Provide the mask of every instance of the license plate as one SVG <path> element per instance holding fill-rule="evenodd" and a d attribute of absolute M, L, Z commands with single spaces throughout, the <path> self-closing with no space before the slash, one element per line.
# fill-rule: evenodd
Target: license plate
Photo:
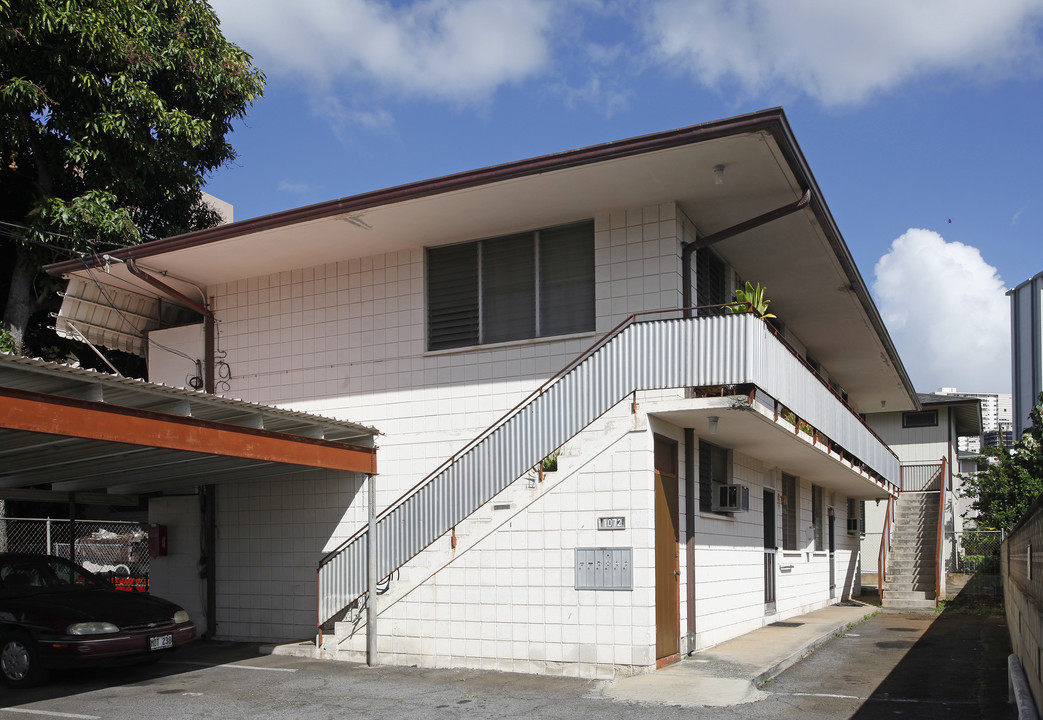
<path fill-rule="evenodd" d="M 173 638 L 172 634 L 166 634 L 164 635 L 153 636 L 149 638 L 150 648 L 152 651 L 173 648 Z"/>

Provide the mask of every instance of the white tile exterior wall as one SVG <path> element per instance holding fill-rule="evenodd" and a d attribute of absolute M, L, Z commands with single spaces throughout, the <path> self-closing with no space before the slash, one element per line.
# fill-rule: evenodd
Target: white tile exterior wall
<path fill-rule="evenodd" d="M 364 521 L 367 503 L 364 478 L 352 473 L 320 471 L 277 479 L 217 485 L 217 636 L 234 640 L 299 640 L 314 637 L 316 630 L 316 566 L 321 557 L 346 537 L 347 529 Z"/>
<path fill-rule="evenodd" d="M 430 353 L 425 351 L 423 248 L 403 251 L 224 284 L 208 289 L 230 371 L 229 396 L 347 419 L 380 428 L 377 507 L 386 506 L 594 342 L 596 333 Z M 581 467 L 576 477 L 559 485 L 426 580 L 381 615 L 379 646 L 382 662 L 442 666 L 466 666 L 605 677 L 621 666 L 647 668 L 655 664 L 654 546 L 653 429 L 683 443 L 683 429 L 631 413 L 625 401 L 611 413 L 629 424 L 607 449 L 561 460 Z M 364 522 L 365 495 L 360 479 L 313 473 L 298 478 L 218 486 L 218 636 L 245 639 L 302 639 L 315 631 L 315 565 L 321 555 Z M 777 619 L 828 603 L 826 556 L 807 551 L 782 560 L 794 568 L 778 577 L 778 614 L 764 616 L 761 487 L 779 487 L 771 459 L 734 455 L 734 476 L 751 487 L 751 510 L 729 519 L 702 513 L 696 519 L 696 647 L 706 647 Z M 694 224 L 670 204 L 600 213 L 595 216 L 597 332 L 606 332 L 632 313 L 681 307 L 680 243 L 695 239 Z M 634 548 L 634 591 L 577 591 L 574 587 L 574 548 L 604 546 Z M 837 576 L 841 586 L 858 553 L 838 531 Z M 625 532 L 596 531 L 598 515 L 627 516 Z M 409 564 L 420 568 L 447 549 L 445 539 Z M 810 525 L 810 486 L 802 484 L 801 525 Z M 341 644 L 347 654 L 364 650 L 362 633 Z M 837 528 L 845 528 L 846 498 L 836 499 Z M 684 636 L 688 610 L 682 582 L 680 632 Z M 641 402 L 678 395 L 676 390 L 642 394 Z M 582 448 L 594 441 L 581 435 L 571 446 Z M 682 538 L 682 581 L 687 581 Z"/>
<path fill-rule="evenodd" d="M 425 351 L 423 248 L 222 284 L 211 289 L 211 301 L 219 323 L 219 348 L 226 351 L 231 373 L 229 396 L 365 423 L 381 429 L 379 507 L 387 505 L 583 351 L 596 339 L 597 333 L 430 353 Z M 598 333 L 607 331 L 630 314 L 681 306 L 680 255 L 682 238 L 694 237 L 691 224 L 670 204 L 598 214 L 595 219 L 596 304 Z M 184 380 L 170 377 L 171 385 Z"/>
<path fill-rule="evenodd" d="M 197 627 L 197 634 L 202 635 L 208 627 L 204 601 L 205 593 L 205 580 L 199 579 L 200 539 L 201 522 L 198 497 L 194 495 L 151 498 L 149 502 L 149 523 L 163 525 L 168 528 L 168 555 L 150 558 L 150 593 L 176 603 L 186 610 Z"/>

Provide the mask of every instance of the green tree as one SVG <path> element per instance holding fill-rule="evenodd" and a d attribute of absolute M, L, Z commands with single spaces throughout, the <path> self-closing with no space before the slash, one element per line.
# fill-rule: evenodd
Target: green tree
<path fill-rule="evenodd" d="M 202 0 L 0 0 L 0 269 L 0 302 L 4 302 L 2 325 L 17 346 L 35 352 L 57 340 L 40 335 L 47 311 L 54 310 L 56 283 L 41 272 L 42 265 L 57 260 L 212 226 L 218 215 L 202 201 L 201 188 L 206 174 L 234 159 L 235 152 L 225 138 L 232 125 L 263 92 L 264 77 L 246 52 L 223 38 L 216 13 Z"/>
<path fill-rule="evenodd" d="M 1010 448 L 996 447 L 985 447 L 978 461 L 979 473 L 962 476 L 964 485 L 963 494 L 973 499 L 971 506 L 978 514 L 977 525 L 982 528 L 1009 529 L 1023 516 L 1028 508 L 1043 491 L 1043 393 L 1041 393 L 1037 404 L 1030 413 L 1032 425 Z"/>

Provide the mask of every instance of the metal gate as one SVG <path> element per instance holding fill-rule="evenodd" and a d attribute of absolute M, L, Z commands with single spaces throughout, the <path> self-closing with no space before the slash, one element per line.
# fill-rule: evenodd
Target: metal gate
<path fill-rule="evenodd" d="M 776 574 L 775 570 L 777 549 L 776 544 L 776 533 L 775 492 L 766 488 L 763 492 L 764 561 L 764 590 L 765 614 L 775 613 L 776 607 Z"/>

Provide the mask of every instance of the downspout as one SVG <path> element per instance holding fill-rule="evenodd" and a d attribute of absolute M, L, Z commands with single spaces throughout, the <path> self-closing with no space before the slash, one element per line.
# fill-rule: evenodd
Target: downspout
<path fill-rule="evenodd" d="M 693 304 L 692 297 L 691 266 L 691 255 L 697 249 L 706 247 L 791 214 L 808 206 L 811 199 L 811 189 L 806 189 L 798 201 L 793 202 L 693 241 L 682 245 L 682 289 L 683 293 L 682 302 L 685 317 L 691 317 Z"/>
<path fill-rule="evenodd" d="M 687 632 L 686 643 L 688 656 L 694 652 L 696 631 L 695 600 L 695 537 L 696 497 L 698 490 L 695 479 L 695 434 L 693 428 L 684 428 L 684 435 L 686 508 L 686 568 Z"/>
<path fill-rule="evenodd" d="M 204 316 L 204 360 L 205 366 L 204 389 L 207 394 L 215 394 L 216 383 L 215 378 L 215 316 L 209 308 L 193 300 L 169 285 L 138 268 L 132 257 L 125 260 L 128 270 L 134 275 L 155 287 L 172 299 L 183 304 Z"/>

